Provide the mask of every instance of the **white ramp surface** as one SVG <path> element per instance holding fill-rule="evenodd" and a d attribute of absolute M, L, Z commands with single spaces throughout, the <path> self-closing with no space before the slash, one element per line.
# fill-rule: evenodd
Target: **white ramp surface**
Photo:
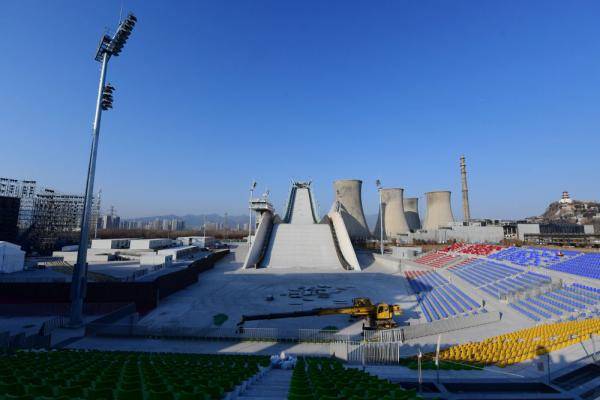
<path fill-rule="evenodd" d="M 296 224 L 278 224 L 273 227 L 271 237 L 271 241 L 263 262 L 263 266 L 274 268 L 290 268 L 299 267 L 310 268 L 341 269 L 342 266 L 338 258 L 329 225 L 323 224 L 300 225 Z"/>
<path fill-rule="evenodd" d="M 314 224 L 315 222 L 313 215 L 312 205 L 309 190 L 308 188 L 297 188 L 291 212 L 290 224 Z"/>

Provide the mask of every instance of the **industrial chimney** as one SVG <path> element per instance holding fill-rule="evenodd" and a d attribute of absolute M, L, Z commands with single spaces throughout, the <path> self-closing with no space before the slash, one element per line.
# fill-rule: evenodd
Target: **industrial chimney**
<path fill-rule="evenodd" d="M 403 200 L 404 210 L 405 216 L 410 230 L 415 231 L 421 228 L 421 223 L 418 211 L 418 198 L 404 198 Z"/>
<path fill-rule="evenodd" d="M 426 193 L 427 209 L 425 219 L 423 226 L 425 230 L 434 230 L 444 226 L 447 226 L 454 221 L 450 203 L 451 191 L 435 191 Z"/>
<path fill-rule="evenodd" d="M 470 210 L 468 193 L 467 176 L 465 159 L 464 155 L 460 157 L 461 182 L 462 180 L 462 193 L 463 213 L 464 221 L 468 223 L 470 220 Z"/>
<path fill-rule="evenodd" d="M 381 189 L 381 205 L 382 209 L 379 214 L 373 235 L 378 238 L 380 234 L 380 220 L 382 214 L 383 216 L 383 223 L 384 239 L 390 239 L 409 232 L 409 227 L 405 215 L 403 201 L 403 188 L 387 188 L 385 189 Z"/>
<path fill-rule="evenodd" d="M 352 239 L 357 240 L 364 240 L 370 236 L 363 210 L 361 194 L 362 180 L 336 180 L 334 183 L 335 199 L 334 204 L 339 203 L 341 212 L 349 234 Z"/>

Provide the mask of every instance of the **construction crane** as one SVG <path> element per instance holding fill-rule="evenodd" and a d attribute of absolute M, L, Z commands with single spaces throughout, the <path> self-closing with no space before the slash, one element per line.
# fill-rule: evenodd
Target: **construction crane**
<path fill-rule="evenodd" d="M 246 321 L 267 320 L 310 316 L 343 315 L 349 315 L 354 318 L 366 318 L 368 327 L 372 329 L 386 329 L 393 328 L 397 326 L 393 319 L 394 316 L 402 315 L 402 308 L 398 305 L 392 305 L 385 303 L 381 303 L 373 304 L 369 298 L 354 298 L 352 301 L 352 306 L 327 308 L 319 308 L 303 311 L 250 315 L 243 315 L 238 325 L 241 327 Z"/>

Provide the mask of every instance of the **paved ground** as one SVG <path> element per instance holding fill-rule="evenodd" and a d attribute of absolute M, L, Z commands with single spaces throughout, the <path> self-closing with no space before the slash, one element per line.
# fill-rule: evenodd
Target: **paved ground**
<path fill-rule="evenodd" d="M 386 267 L 373 264 L 361 272 L 345 271 L 326 271 L 307 268 L 241 269 L 246 251 L 245 245 L 234 249 L 231 255 L 221 262 L 212 270 L 201 274 L 198 283 L 170 296 L 163 301 L 159 307 L 141 319 L 140 324 L 155 327 L 167 326 L 206 327 L 213 326 L 213 316 L 217 314 L 227 314 L 228 320 L 221 326 L 233 328 L 243 315 L 304 310 L 320 307 L 337 307 L 350 304 L 353 297 L 368 297 L 377 302 L 399 303 L 406 312 L 397 322 L 416 321 L 420 319 L 414 295 L 409 293 L 403 274 Z M 362 327 L 362 321 L 350 321 L 347 316 L 325 316 L 248 322 L 245 327 L 271 327 L 291 329 L 306 328 L 314 328 L 321 329 L 333 325 L 345 332 L 352 333 L 359 332 Z M 320 298 L 316 295 L 297 298 L 289 298 L 290 291 L 319 286 L 329 292 L 330 298 Z M 267 302 L 267 296 L 273 296 L 274 300 Z"/>
<path fill-rule="evenodd" d="M 279 312 L 337 305 L 344 301 L 349 303 L 352 297 L 369 297 L 373 300 L 400 303 L 406 313 L 398 322 L 424 323 L 421 312 L 402 272 L 395 267 L 382 265 L 367 253 L 359 253 L 359 260 L 364 268 L 363 272 L 339 271 L 330 272 L 308 268 L 241 270 L 247 247 L 241 246 L 234 249 L 231 255 L 217 264 L 214 269 L 200 275 L 199 282 L 165 299 L 159 307 L 141 319 L 140 324 L 155 327 L 213 327 L 213 316 L 222 312 L 229 317 L 222 327 L 234 328 L 242 314 Z M 217 342 L 144 339 L 117 339 L 88 337 L 70 345 L 71 348 L 92 348 L 110 350 L 164 351 L 175 352 L 277 354 L 282 351 L 295 354 L 329 355 L 328 344 L 221 341 Z M 437 271 L 478 302 L 485 298 L 488 310 L 503 312 L 501 322 L 444 334 L 441 341 L 444 345 L 473 341 L 530 326 L 532 322 L 445 270 Z M 494 367 L 481 371 L 441 371 L 443 380 L 462 379 L 542 379 L 547 373 L 547 366 L 540 370 L 540 359 L 501 369 Z M 337 327 L 348 333 L 359 332 L 362 324 L 342 316 L 330 316 L 248 322 L 247 327 L 273 327 L 287 329 Z M 551 353 L 550 372 L 571 368 L 577 365 L 576 361 L 591 353 L 594 345 L 590 341 Z M 372 366 L 368 370 L 386 377 L 409 380 L 416 378 L 416 371 L 396 366 Z M 313 296 L 289 297 L 290 292 L 302 287 L 317 287 L 326 288 L 331 297 L 323 299 Z M 419 347 L 432 351 L 438 336 L 431 336 L 408 341 L 405 347 L 416 351 Z M 425 269 L 412 263 L 403 263 L 402 269 Z M 423 373 L 427 380 L 435 380 L 436 371 L 427 371 Z M 265 300 L 270 294 L 275 298 L 271 301 Z"/>

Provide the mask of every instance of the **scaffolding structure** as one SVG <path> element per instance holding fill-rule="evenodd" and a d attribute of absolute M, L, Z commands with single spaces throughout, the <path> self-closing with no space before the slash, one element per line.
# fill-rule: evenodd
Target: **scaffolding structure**
<path fill-rule="evenodd" d="M 36 181 L 30 181 L 7 178 L 0 178 L 0 196 L 20 198 L 18 226 L 20 233 L 25 235 L 33 248 L 52 249 L 58 238 L 66 234 L 79 231 L 83 211 L 84 195 L 62 193 L 52 189 L 39 187 Z M 100 196 L 94 198 L 92 206 L 92 220 L 97 222 L 100 212 Z"/>

